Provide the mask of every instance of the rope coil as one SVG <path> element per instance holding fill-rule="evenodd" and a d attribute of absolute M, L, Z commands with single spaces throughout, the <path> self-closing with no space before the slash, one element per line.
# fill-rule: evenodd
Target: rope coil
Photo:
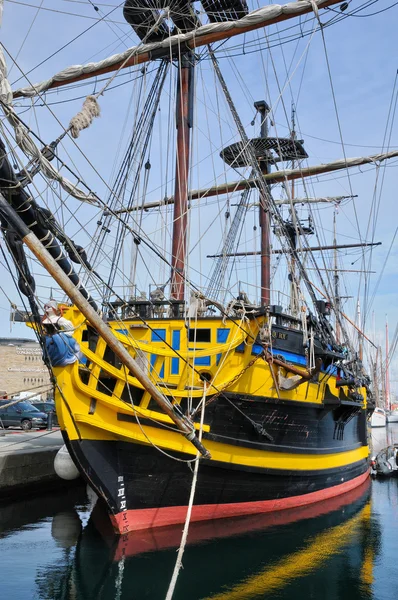
<path fill-rule="evenodd" d="M 73 117 L 70 122 L 69 127 L 71 135 L 74 139 L 78 138 L 82 130 L 87 128 L 93 123 L 93 119 L 100 116 L 100 107 L 95 96 L 89 95 L 85 100 L 83 104 L 82 110 Z"/>

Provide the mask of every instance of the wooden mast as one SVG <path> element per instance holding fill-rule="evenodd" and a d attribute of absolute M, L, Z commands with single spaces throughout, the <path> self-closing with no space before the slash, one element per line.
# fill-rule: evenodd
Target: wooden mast
<path fill-rule="evenodd" d="M 271 254 L 270 231 L 269 201 L 268 197 L 270 184 L 267 183 L 265 189 L 260 190 L 259 213 L 259 219 L 261 243 L 261 260 L 260 264 L 261 282 L 261 306 L 270 306 L 270 282 Z M 267 118 L 270 108 L 265 101 L 260 101 L 253 104 L 260 114 L 261 118 L 261 125 L 260 134 L 262 138 L 267 138 L 268 134 L 268 120 Z M 267 174 L 271 172 L 269 161 L 260 161 L 260 167 L 263 172 Z"/>
<path fill-rule="evenodd" d="M 191 57 L 185 53 L 179 64 L 179 76 L 177 94 L 176 118 L 177 136 L 176 165 L 173 228 L 172 251 L 171 261 L 172 265 L 171 280 L 171 298 L 180 302 L 184 301 L 185 293 L 185 266 L 188 216 L 188 184 L 190 149 L 190 130 L 192 126 L 193 65 Z"/>
<path fill-rule="evenodd" d="M 299 303 L 296 276 L 296 261 L 295 254 L 292 253 L 290 261 L 290 271 L 289 278 L 291 279 L 290 284 L 290 311 L 293 316 L 297 316 L 299 311 Z M 291 215 L 292 229 L 290 236 L 295 250 L 297 249 L 297 235 L 299 231 L 297 228 L 297 221 L 296 212 L 293 204 L 293 200 L 295 197 L 295 181 L 293 178 L 291 188 L 291 198 L 292 204 L 289 211 Z M 292 108 L 291 129 L 291 139 L 294 143 L 296 139 L 295 124 L 295 109 L 293 104 Z M 290 169 L 295 170 L 295 160 L 292 160 Z M 295 233 L 293 235 L 293 228 L 295 229 Z M 300 164 L 298 160 L 298 165 Z"/>

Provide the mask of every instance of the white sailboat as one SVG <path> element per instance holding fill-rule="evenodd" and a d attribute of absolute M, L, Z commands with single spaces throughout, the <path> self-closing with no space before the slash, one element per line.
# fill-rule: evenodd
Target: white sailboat
<path fill-rule="evenodd" d="M 398 409 L 397 409 L 390 411 L 387 415 L 387 422 L 390 423 L 394 423 L 398 422 Z"/>
<path fill-rule="evenodd" d="M 387 422 L 387 415 L 385 410 L 379 407 L 376 407 L 373 412 L 372 416 L 371 417 L 371 427 L 385 427 Z"/>

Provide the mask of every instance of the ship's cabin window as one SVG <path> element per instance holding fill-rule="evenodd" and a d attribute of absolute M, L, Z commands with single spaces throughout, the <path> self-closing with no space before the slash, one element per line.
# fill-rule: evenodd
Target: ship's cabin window
<path fill-rule="evenodd" d="M 196 328 L 198 329 L 189 329 L 189 342 L 196 342 L 194 341 L 201 343 L 210 342 L 211 340 L 211 329 L 200 329 Z"/>

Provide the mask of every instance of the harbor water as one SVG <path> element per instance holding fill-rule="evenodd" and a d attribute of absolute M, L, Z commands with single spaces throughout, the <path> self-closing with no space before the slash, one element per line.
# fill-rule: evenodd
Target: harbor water
<path fill-rule="evenodd" d="M 396 600 L 398 585 L 398 476 L 370 481 L 346 495 L 326 502 L 274 514 L 199 524 L 192 524 L 174 596 L 175 600 L 299 600 L 303 599 L 342 600 Z M 83 486 L 73 486 L 69 490 L 16 501 L 0 506 L 0 597 L 9 600 L 144 600 L 163 600 L 169 585 L 181 536 L 181 527 L 138 533 L 117 537 L 111 532 L 109 520 L 98 503 L 93 510 Z M 375 452 L 390 443 L 398 443 L 398 423 L 371 431 Z"/>

